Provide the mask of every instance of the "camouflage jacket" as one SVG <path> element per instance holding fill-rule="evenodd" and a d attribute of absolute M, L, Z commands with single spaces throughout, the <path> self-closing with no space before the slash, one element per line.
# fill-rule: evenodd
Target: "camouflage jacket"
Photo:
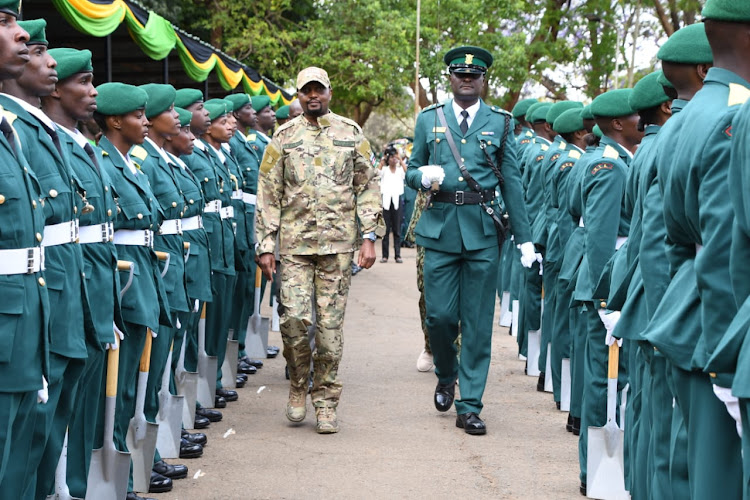
<path fill-rule="evenodd" d="M 319 127 L 309 123 L 303 115 L 291 120 L 278 129 L 266 149 L 260 166 L 256 218 L 256 239 L 259 243 L 258 254 L 274 253 L 278 232 L 280 255 L 321 255 L 354 252 L 359 229 L 364 233 L 375 231 L 381 232 L 383 227 L 378 170 L 372 166 L 370 145 L 355 122 L 330 112 L 318 119 Z M 358 230 L 357 217 L 361 224 Z"/>

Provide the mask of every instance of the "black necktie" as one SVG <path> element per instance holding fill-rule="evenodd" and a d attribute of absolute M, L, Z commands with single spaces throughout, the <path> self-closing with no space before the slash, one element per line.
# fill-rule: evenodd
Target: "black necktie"
<path fill-rule="evenodd" d="M 99 165 L 97 160 L 96 155 L 92 147 L 89 143 L 86 143 L 83 148 L 86 153 L 87 153 L 95 167 L 96 167 L 97 171 L 99 171 Z"/>
<path fill-rule="evenodd" d="M 469 113 L 465 110 L 464 110 L 460 113 L 463 118 L 462 122 L 460 124 L 460 130 L 464 136 L 467 132 L 469 127 L 468 120 Z"/>
<path fill-rule="evenodd" d="M 59 137 L 56 130 L 49 128 L 46 124 L 42 124 L 44 128 L 52 140 L 57 150 L 61 157 L 63 156 L 62 149 L 60 143 Z"/>
<path fill-rule="evenodd" d="M 14 154 L 17 156 L 16 146 L 14 133 L 12 128 L 8 122 L 3 117 L 0 123 L 0 131 L 2 132 L 6 139 Z"/>

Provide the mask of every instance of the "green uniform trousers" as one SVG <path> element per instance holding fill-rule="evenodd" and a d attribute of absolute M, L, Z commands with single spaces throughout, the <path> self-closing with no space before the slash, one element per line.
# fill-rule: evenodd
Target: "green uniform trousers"
<path fill-rule="evenodd" d="M 151 335 L 146 326 L 125 322 L 126 335 L 120 344 L 116 408 L 114 428 L 114 437 L 115 447 L 120 451 L 128 451 L 126 439 L 130 421 L 135 413 L 137 384 L 140 360 L 145 343 L 146 335 Z"/>
<path fill-rule="evenodd" d="M 688 435 L 682 411 L 677 400 L 677 385 L 675 377 L 675 368 L 669 360 L 665 361 L 666 382 L 672 397 L 670 402 L 672 415 L 670 427 L 669 462 L 670 485 L 673 499 L 690 498 L 690 489 L 688 473 L 688 458 L 687 449 Z"/>
<path fill-rule="evenodd" d="M 232 296 L 236 279 L 235 275 L 229 275 L 214 271 L 211 278 L 213 295 L 212 302 L 206 304 L 206 323 L 205 327 L 206 347 L 206 353 L 210 356 L 217 356 L 217 389 L 222 387 L 221 382 L 222 374 L 221 367 L 225 357 L 232 303 Z"/>
<path fill-rule="evenodd" d="M 159 411 L 160 405 L 159 393 L 162 386 L 162 380 L 172 344 L 176 334 L 176 329 L 162 326 L 159 331 L 157 338 L 153 339 L 152 345 L 144 411 L 147 420 L 156 424 L 156 418 Z M 154 462 L 160 461 L 161 457 L 157 448 L 155 452 Z M 177 313 L 172 311 L 172 322 L 176 325 L 177 317 Z"/>
<path fill-rule="evenodd" d="M 546 373 L 546 377 L 552 377 L 554 401 L 560 402 L 560 394 L 562 365 L 562 356 L 557 344 L 557 337 L 561 334 L 556 330 L 559 293 L 558 280 L 561 262 L 545 262 L 543 279 L 544 285 L 544 306 L 542 320 L 542 352 L 540 353 L 539 366 L 540 371 L 545 372 L 546 366 L 547 352 L 549 351 L 551 373 Z"/>
<path fill-rule="evenodd" d="M 743 465 L 743 499 L 750 499 L 750 437 L 749 433 L 750 429 L 750 400 L 742 398 L 744 399 L 740 399 L 740 410 L 742 421 L 743 434 L 742 441 Z"/>
<path fill-rule="evenodd" d="M 672 497 L 673 490 L 670 477 L 670 460 L 672 420 L 672 402 L 673 396 L 667 383 L 667 361 L 662 355 L 655 351 L 650 360 L 648 368 L 650 373 L 650 411 L 651 435 L 648 452 L 652 465 L 649 471 L 650 475 L 650 486 L 651 498 L 655 500 L 668 500 L 687 497 Z M 688 494 L 686 490 L 683 494 Z"/>
<path fill-rule="evenodd" d="M 520 267 L 523 278 L 522 285 L 519 291 L 519 318 L 518 337 L 519 353 L 525 356 L 528 354 L 528 332 L 541 329 L 542 281 L 543 277 L 539 275 L 539 263 L 535 262 L 531 268 Z"/>
<path fill-rule="evenodd" d="M 624 449 L 625 461 L 625 485 L 633 498 L 648 498 L 647 492 L 650 491 L 650 475 L 648 471 L 651 467 L 651 457 L 648 453 L 648 444 L 651 436 L 650 407 L 650 375 L 645 354 L 636 341 L 626 339 L 623 344 L 628 343 L 628 382 L 630 386 L 627 397 Z"/>
<path fill-rule="evenodd" d="M 473 251 L 464 250 L 461 254 L 437 251 L 429 248 L 425 248 L 424 276 L 427 323 L 435 366 L 435 372 L 441 384 L 450 384 L 458 378 L 460 386 L 460 398 L 455 401 L 457 414 L 474 413 L 479 414 L 483 408 L 482 399 L 490 363 L 492 331 L 496 289 L 496 274 L 499 261 L 499 251 L 497 246 Z M 455 342 L 459 333 L 459 323 L 461 332 L 461 350 L 459 359 Z"/>
<path fill-rule="evenodd" d="M 569 309 L 570 352 L 571 382 L 571 390 L 570 413 L 574 418 L 581 418 L 584 381 L 584 367 L 586 336 L 585 308 L 577 305 Z M 572 289 L 570 292 L 572 298 Z"/>
<path fill-rule="evenodd" d="M 9 465 L 18 462 L 23 468 L 27 464 L 30 451 L 33 445 L 33 432 L 36 414 L 34 409 L 37 404 L 37 391 L 9 393 L 0 393 L 0 498 L 21 498 L 24 489 L 27 485 L 26 477 L 17 475 L 8 474 Z"/>
<path fill-rule="evenodd" d="M 559 281 L 559 269 L 555 282 L 555 289 L 557 294 L 555 302 L 553 321 L 551 327 L 552 331 L 551 360 L 551 368 L 553 380 L 553 394 L 555 401 L 561 401 L 561 392 L 562 360 L 571 357 L 570 321 L 572 293 L 568 291 L 566 286 Z M 571 365 L 571 378 L 572 376 L 572 363 Z"/>

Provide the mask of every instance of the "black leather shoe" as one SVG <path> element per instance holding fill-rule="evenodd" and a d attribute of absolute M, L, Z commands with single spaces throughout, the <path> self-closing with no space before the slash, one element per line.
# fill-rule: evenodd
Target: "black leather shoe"
<path fill-rule="evenodd" d="M 577 436 L 580 435 L 581 419 L 578 417 L 574 417 L 573 420 L 573 426 L 572 433 Z"/>
<path fill-rule="evenodd" d="M 207 443 L 207 436 L 203 433 L 191 433 L 183 429 L 181 432 L 181 438 L 186 440 L 194 444 L 199 444 L 204 447 Z"/>
<path fill-rule="evenodd" d="M 247 356 L 245 356 L 241 358 L 240 357 L 239 361 L 255 367 L 257 369 L 259 369 L 263 367 L 263 362 L 260 360 L 252 359 Z"/>
<path fill-rule="evenodd" d="M 545 378 L 545 373 L 541 372 L 538 379 L 537 386 L 536 388 L 538 392 L 544 392 Z"/>
<path fill-rule="evenodd" d="M 586 496 L 587 494 L 587 487 L 586 483 L 581 482 L 580 486 L 579 491 L 581 495 Z"/>
<path fill-rule="evenodd" d="M 484 422 L 480 419 L 478 415 L 470 411 L 469 413 L 457 415 L 456 422 L 456 426 L 459 428 L 463 428 L 467 434 L 476 435 L 482 435 L 486 434 L 486 427 Z"/>
<path fill-rule="evenodd" d="M 216 395 L 215 398 L 215 403 L 214 407 L 217 408 L 225 408 L 227 404 L 226 399 L 220 396 Z"/>
<path fill-rule="evenodd" d="M 203 429 L 207 428 L 210 424 L 210 420 L 207 418 L 202 416 L 198 416 L 197 413 L 194 418 L 194 423 L 193 428 L 196 429 Z"/>
<path fill-rule="evenodd" d="M 569 413 L 566 425 L 566 431 L 569 432 L 573 432 L 573 423 L 574 417 L 572 417 Z"/>
<path fill-rule="evenodd" d="M 453 404 L 455 392 L 455 380 L 454 382 L 446 385 L 438 384 L 435 390 L 434 397 L 434 403 L 437 410 L 443 412 L 448 411 Z"/>
<path fill-rule="evenodd" d="M 240 389 L 244 387 L 246 383 L 246 380 L 239 377 L 236 377 L 235 384 L 235 388 L 236 388 Z"/>
<path fill-rule="evenodd" d="M 274 358 L 278 355 L 279 351 L 277 349 L 273 349 L 270 347 L 266 350 L 267 356 L 267 358 Z"/>
<path fill-rule="evenodd" d="M 244 380 L 243 381 L 243 382 L 247 382 L 248 378 L 247 374 L 241 373 L 237 373 L 236 378 Z"/>
<path fill-rule="evenodd" d="M 149 497 L 142 497 L 138 496 L 135 492 L 128 492 L 126 496 L 126 500 L 156 500 L 156 499 Z"/>
<path fill-rule="evenodd" d="M 168 464 L 162 460 L 161 460 L 153 464 L 152 471 L 174 480 L 177 479 L 181 479 L 187 477 L 188 469 L 186 466 L 178 464 L 174 465 Z"/>
<path fill-rule="evenodd" d="M 162 493 L 171 491 L 173 487 L 173 484 L 171 479 L 153 471 L 151 473 L 149 488 L 149 493 Z"/>
<path fill-rule="evenodd" d="M 203 448 L 200 444 L 196 444 L 191 442 L 184 438 L 181 439 L 179 458 L 188 459 L 201 457 L 203 453 Z"/>
<path fill-rule="evenodd" d="M 241 360 L 238 364 L 238 373 L 246 374 L 251 375 L 256 373 L 258 369 L 254 366 L 248 364 Z"/>
<path fill-rule="evenodd" d="M 211 422 L 218 422 L 222 420 L 223 416 L 221 412 L 216 410 L 205 408 L 197 408 L 195 414 L 196 412 L 196 417 L 202 417 L 207 419 Z"/>
<path fill-rule="evenodd" d="M 224 399 L 228 402 L 238 401 L 238 393 L 235 391 L 221 388 L 223 389 L 216 389 L 216 396 L 225 398 Z"/>

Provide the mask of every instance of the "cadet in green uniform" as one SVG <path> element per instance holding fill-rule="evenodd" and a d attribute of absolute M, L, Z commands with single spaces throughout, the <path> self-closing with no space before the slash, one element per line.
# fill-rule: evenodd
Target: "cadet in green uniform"
<path fill-rule="evenodd" d="M 275 113 L 271 107 L 269 97 L 265 95 L 260 95 L 251 97 L 252 106 L 256 113 L 256 123 L 248 135 L 248 142 L 257 146 L 257 150 L 261 158 L 267 146 L 271 140 L 267 134 L 273 129 L 276 124 L 276 120 Z"/>
<path fill-rule="evenodd" d="M 135 275 L 131 286 L 122 298 L 121 309 L 125 327 L 125 337 L 120 345 L 120 358 L 118 376 L 118 396 L 114 436 L 116 448 L 127 451 L 126 437 L 130 420 L 135 412 L 136 383 L 140 359 L 147 335 L 156 335 L 162 326 L 173 328 L 169 317 L 169 305 L 157 257 L 153 250 L 154 232 L 164 218 L 146 175 L 130 158 L 129 152 L 133 145 L 142 144 L 147 134 L 146 102 L 149 95 L 135 86 L 115 82 L 98 85 L 97 108 L 94 118 L 104 133 L 98 144 L 102 150 L 100 166 L 111 178 L 117 195 L 118 211 L 114 226 L 114 241 L 120 259 L 135 263 Z M 152 473 L 150 491 L 169 491 L 172 486 L 171 479 Z M 137 498 L 130 485 L 129 499 Z M 127 282 L 124 274 L 121 283 Z"/>
<path fill-rule="evenodd" d="M 3 222 L 3 229 L 0 235 L 0 285 L 3 291 L 3 298 L 0 302 L 0 336 L 2 343 L 0 350 L 0 498 L 20 498 L 29 481 L 22 475 L 8 475 L 8 465 L 13 462 L 26 461 L 31 447 L 41 445 L 34 440 L 34 418 L 38 395 L 46 397 L 43 387 L 43 376 L 49 376 L 48 355 L 48 332 L 49 306 L 46 282 L 42 275 L 42 258 L 41 239 L 45 221 L 39 183 L 26 161 L 21 143 L 12 125 L 18 118 L 0 107 L 0 172 L 0 218 Z M 0 1 L 0 20 L 4 29 L 0 31 L 0 82 L 20 77 L 28 60 L 26 44 L 29 34 L 16 23 L 20 1 Z"/>
<path fill-rule="evenodd" d="M 627 102 L 633 89 L 621 89 L 610 91 L 597 97 L 592 103 L 591 110 L 603 134 L 600 147 L 586 166 L 586 171 L 582 172 L 581 197 L 584 251 L 573 298 L 585 305 L 586 337 L 584 352 L 584 378 L 579 452 L 581 491 L 585 492 L 587 467 L 586 460 L 589 426 L 603 426 L 606 422 L 607 367 L 609 334 L 598 311 L 605 309 L 608 292 L 598 285 L 606 263 L 627 237 L 630 221 L 621 215 L 625 182 L 632 156 L 643 135 L 637 128 L 638 116 Z"/>
<path fill-rule="evenodd" d="M 486 426 L 479 416 L 489 366 L 497 271 L 500 253 L 494 221 L 480 204 L 497 209 L 496 188 L 500 189 L 509 214 L 516 241 L 521 243 L 523 263 L 529 267 L 537 258 L 533 248 L 526 209 L 522 198 L 515 139 L 512 135 L 512 116 L 498 108 L 487 106 L 479 97 L 485 74 L 494 59 L 486 50 L 475 47 L 461 47 L 449 51 L 443 59 L 449 68 L 454 99 L 426 109 L 419 115 L 415 130 L 415 138 L 406 178 L 407 183 L 415 189 L 428 190 L 434 182 L 441 184 L 416 226 L 417 244 L 425 248 L 424 272 L 427 324 L 438 380 L 434 402 L 438 411 L 447 411 L 453 404 L 456 380 L 460 379 L 461 399 L 456 401 L 457 426 L 472 434 L 486 434 Z M 448 143 L 448 133 L 454 139 L 458 154 L 468 163 L 459 167 Z M 462 347 L 459 360 L 454 345 L 461 322 Z M 470 187 L 468 175 L 475 181 L 478 192 Z M 505 181 L 500 181 L 487 156 Z"/>
<path fill-rule="evenodd" d="M 82 375 L 87 355 L 86 341 L 98 343 L 91 323 L 83 275 L 83 255 L 75 233 L 83 206 L 83 188 L 68 160 L 68 151 L 62 148 L 55 123 L 39 109 L 41 96 L 46 96 L 54 91 L 57 78 L 54 59 L 47 53 L 46 21 L 40 20 L 18 22 L 31 34 L 27 44 L 31 58 L 22 75 L 15 79 L 4 82 L 0 105 L 18 117 L 13 124 L 24 147 L 24 154 L 40 183 L 46 201 L 43 208 L 46 219 L 42 245 L 45 249 L 45 276 L 50 302 L 54 307 L 50 312 L 50 346 L 49 403 L 35 407 L 35 445 L 31 451 L 28 464 L 13 460 L 9 473 L 22 475 L 25 467 L 27 486 L 25 495 L 43 497 L 47 495 L 54 481 L 47 472 L 55 469 L 60 456 L 68 423 L 73 411 L 78 381 Z"/>
<path fill-rule="evenodd" d="M 85 498 L 87 479 L 92 450 L 102 446 L 102 386 L 105 362 L 105 345 L 114 342 L 113 322 L 124 329 L 119 311 L 119 282 L 116 270 L 117 253 L 113 241 L 113 222 L 117 211 L 112 183 L 107 173 L 100 168 L 99 161 L 100 154 L 77 129 L 78 121 L 90 120 L 96 107 L 96 91 L 93 85 L 93 70 L 90 51 L 67 48 L 49 49 L 49 53 L 57 62 L 58 81 L 52 94 L 41 99 L 42 109 L 56 124 L 61 147 L 67 152 L 70 165 L 80 180 L 88 203 L 93 210 L 85 210 L 80 216 L 79 241 L 82 247 L 86 282 L 89 295 L 97 299 L 90 302 L 90 311 L 96 335 L 96 342 L 86 341 L 87 357 L 85 370 L 80 380 L 73 412 L 68 429 L 67 464 L 67 484 L 73 498 Z"/>

